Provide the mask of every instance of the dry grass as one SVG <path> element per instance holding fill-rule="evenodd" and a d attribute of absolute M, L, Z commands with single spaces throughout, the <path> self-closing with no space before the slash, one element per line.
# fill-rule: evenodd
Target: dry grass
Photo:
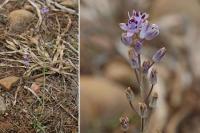
<path fill-rule="evenodd" d="M 51 3 L 50 11 L 46 14 L 41 14 L 40 10 L 38 5 L 43 6 L 47 4 L 43 2 L 34 3 L 36 2 L 30 0 L 29 1 L 9 2 L 3 6 L 4 9 L 0 15 L 4 22 L 0 23 L 0 79 L 12 75 L 21 77 L 19 83 L 13 88 L 11 92 L 2 92 L 1 94 L 7 103 L 8 107 L 6 113 L 0 117 L 0 131 L 3 132 L 46 132 L 50 133 L 63 132 L 75 132 L 78 128 L 78 59 L 78 17 L 73 9 L 70 9 L 71 12 L 67 13 L 66 8 L 62 6 L 58 8 L 59 3 L 54 7 L 55 3 Z M 25 4 L 32 6 L 35 19 L 31 22 L 24 33 L 14 33 L 9 31 L 9 24 L 7 18 L 9 12 L 14 10 L 23 8 Z M 35 93 L 31 91 L 30 86 L 37 78 L 42 78 L 41 88 L 39 93 Z M 29 62 L 27 67 L 27 65 L 24 58 L 27 54 Z"/>

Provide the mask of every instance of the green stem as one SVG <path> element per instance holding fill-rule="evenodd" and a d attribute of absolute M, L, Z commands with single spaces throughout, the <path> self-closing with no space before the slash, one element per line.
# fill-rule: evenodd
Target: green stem
<path fill-rule="evenodd" d="M 144 118 L 141 117 L 141 133 L 145 132 L 144 131 Z"/>
<path fill-rule="evenodd" d="M 140 94 L 143 99 L 144 96 L 144 91 L 143 93 L 144 89 L 142 87 L 142 77 L 141 64 L 141 55 L 139 53 L 138 57 L 139 67 L 139 84 L 140 90 Z"/>
<path fill-rule="evenodd" d="M 152 84 L 149 92 L 146 98 L 145 97 L 145 102 L 147 102 L 152 92 L 154 85 Z"/>
<path fill-rule="evenodd" d="M 134 69 L 134 70 L 136 77 L 138 85 L 140 85 L 140 83 L 138 73 L 136 69 Z"/>
<path fill-rule="evenodd" d="M 138 115 L 139 115 L 135 108 L 134 107 L 131 101 L 129 101 L 130 106 L 133 111 Z"/>

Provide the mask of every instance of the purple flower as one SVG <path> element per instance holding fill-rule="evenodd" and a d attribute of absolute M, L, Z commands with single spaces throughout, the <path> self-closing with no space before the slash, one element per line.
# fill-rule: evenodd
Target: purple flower
<path fill-rule="evenodd" d="M 154 85 L 157 83 L 157 71 L 154 69 L 153 68 L 150 74 L 149 79 L 151 84 Z"/>
<path fill-rule="evenodd" d="M 126 33 L 122 33 L 121 40 L 124 44 L 128 46 L 132 44 L 132 37 L 128 37 Z"/>
<path fill-rule="evenodd" d="M 125 31 L 127 32 L 127 36 L 130 37 L 134 35 L 134 34 L 139 32 L 141 29 L 144 22 L 145 24 L 146 20 L 147 22 L 148 14 L 140 12 L 138 12 L 134 10 L 133 9 L 133 13 L 131 17 L 129 14 L 129 19 L 127 23 L 120 23 L 120 28 Z"/>
<path fill-rule="evenodd" d="M 135 23 L 134 23 L 130 21 L 127 23 L 120 23 L 120 28 L 125 31 L 127 32 L 127 36 L 130 37 L 132 37 L 138 30 L 138 29 Z"/>
<path fill-rule="evenodd" d="M 140 29 L 142 25 L 142 24 L 146 22 L 147 22 L 147 18 L 150 16 L 146 13 L 141 13 L 143 12 L 133 10 L 133 14 L 131 18 L 134 19 L 139 27 Z"/>
<path fill-rule="evenodd" d="M 164 47 L 162 48 L 157 51 L 156 52 L 153 56 L 152 59 L 154 62 L 160 62 L 161 58 L 162 59 L 166 52 L 166 48 Z"/>
<path fill-rule="evenodd" d="M 146 23 L 143 23 L 143 25 L 141 29 L 140 35 L 139 35 L 141 39 L 151 40 L 157 36 L 158 36 L 159 32 L 159 27 L 155 24 L 149 24 L 148 22 L 144 22 Z"/>
<path fill-rule="evenodd" d="M 41 9 L 41 13 L 44 14 L 48 13 L 49 12 L 49 8 L 48 7 L 44 7 Z"/>

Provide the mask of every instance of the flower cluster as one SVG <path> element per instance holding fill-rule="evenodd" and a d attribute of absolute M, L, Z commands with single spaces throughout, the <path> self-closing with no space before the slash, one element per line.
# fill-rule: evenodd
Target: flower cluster
<path fill-rule="evenodd" d="M 128 14 L 129 18 L 127 23 L 120 23 L 120 28 L 126 32 L 124 33 L 122 33 L 122 42 L 127 45 L 133 44 L 132 43 L 132 38 L 135 34 L 139 34 L 139 38 L 142 40 L 147 39 L 145 40 L 150 40 L 156 37 L 159 33 L 159 29 L 157 25 L 155 24 L 150 24 L 147 19 L 148 19 L 149 15 L 146 13 L 138 12 L 134 10 L 133 11 L 132 15 Z M 139 43 L 141 43 L 140 41 Z"/>
<path fill-rule="evenodd" d="M 165 55 L 166 51 L 165 47 L 162 48 L 155 52 L 155 53 L 150 60 L 141 61 L 142 48 L 145 40 L 151 40 L 159 35 L 159 27 L 155 24 L 153 24 L 149 23 L 148 19 L 149 15 L 146 13 L 139 12 L 134 10 L 132 14 L 133 15 L 128 14 L 128 22 L 126 23 L 120 23 L 120 28 L 124 31 L 122 34 L 121 39 L 124 44 L 129 47 L 129 51 L 128 52 L 130 60 L 131 65 L 134 70 L 139 88 L 140 92 L 140 101 L 138 101 L 138 106 L 134 107 L 132 103 L 132 100 L 136 97 L 131 88 L 132 87 L 128 87 L 125 92 L 131 108 L 141 119 L 141 133 L 145 132 L 144 131 L 145 125 L 145 120 L 150 117 L 151 113 L 151 110 L 156 107 L 157 99 L 158 99 L 158 95 L 157 93 L 153 91 L 153 89 L 157 82 L 157 72 L 155 68 L 153 68 L 153 64 L 160 62 L 164 55 Z M 147 83 L 147 85 L 145 81 L 149 81 Z"/>

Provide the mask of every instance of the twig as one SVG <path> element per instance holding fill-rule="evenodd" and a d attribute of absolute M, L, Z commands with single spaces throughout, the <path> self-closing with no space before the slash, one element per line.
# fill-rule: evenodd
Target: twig
<path fill-rule="evenodd" d="M 60 103 L 58 105 L 71 116 L 74 120 L 78 121 L 78 119 L 67 109 Z M 58 101 L 51 95 L 50 95 L 53 99 L 56 103 Z"/>
<path fill-rule="evenodd" d="M 78 50 L 77 50 L 73 47 L 74 46 L 70 44 L 70 43 L 63 40 L 63 42 L 69 46 L 74 52 L 78 54 L 79 53 Z"/>
<path fill-rule="evenodd" d="M 67 14 L 68 22 L 67 26 L 64 31 L 61 35 L 62 38 L 64 35 L 66 35 L 67 31 L 68 32 L 72 25 L 72 21 L 70 17 L 69 18 L 69 14 L 68 16 Z"/>
<path fill-rule="evenodd" d="M 34 8 L 35 6 L 35 8 L 37 12 L 38 18 L 39 18 L 37 24 L 36 23 L 36 28 L 39 28 L 42 23 L 42 16 L 39 8 L 33 1 L 29 0 L 28 1 Z"/>
<path fill-rule="evenodd" d="M 27 68 L 24 66 L 15 66 L 7 64 L 4 64 L 0 63 L 0 67 L 4 67 L 9 68 L 7 67 L 14 68 Z"/>
<path fill-rule="evenodd" d="M 22 52 L 22 50 L 15 50 L 17 51 L 12 51 L 4 52 L 0 52 L 0 55 L 11 54 Z"/>
<path fill-rule="evenodd" d="M 78 14 L 75 10 L 71 9 L 59 4 L 60 3 L 55 2 L 51 0 L 46 0 L 49 5 L 50 5 L 50 3 L 54 4 L 55 6 L 56 7 L 60 9 L 64 12 L 71 14 L 73 14 L 78 15 Z M 56 9 L 52 9 L 55 10 L 56 12 Z"/>
<path fill-rule="evenodd" d="M 14 107 L 16 105 L 18 93 L 21 87 L 22 83 L 22 78 L 20 78 L 19 84 L 16 90 L 15 95 L 15 100 L 13 102 Z"/>
<path fill-rule="evenodd" d="M 6 0 L 0 5 L 0 9 L 4 7 L 3 6 L 7 4 L 10 0 Z"/>
<path fill-rule="evenodd" d="M 44 76 L 44 74 L 42 73 L 35 75 L 29 78 L 29 79 L 33 80 L 41 77 Z M 52 71 L 53 72 L 46 72 L 45 75 L 46 75 L 50 75 L 56 73 Z"/>
<path fill-rule="evenodd" d="M 30 91 L 40 102 L 41 104 L 42 102 L 42 101 L 36 93 L 30 88 L 26 86 L 24 86 L 24 88 Z"/>
<path fill-rule="evenodd" d="M 60 107 L 68 113 L 71 117 L 77 121 L 79 120 L 67 109 L 61 104 L 59 104 Z"/>

